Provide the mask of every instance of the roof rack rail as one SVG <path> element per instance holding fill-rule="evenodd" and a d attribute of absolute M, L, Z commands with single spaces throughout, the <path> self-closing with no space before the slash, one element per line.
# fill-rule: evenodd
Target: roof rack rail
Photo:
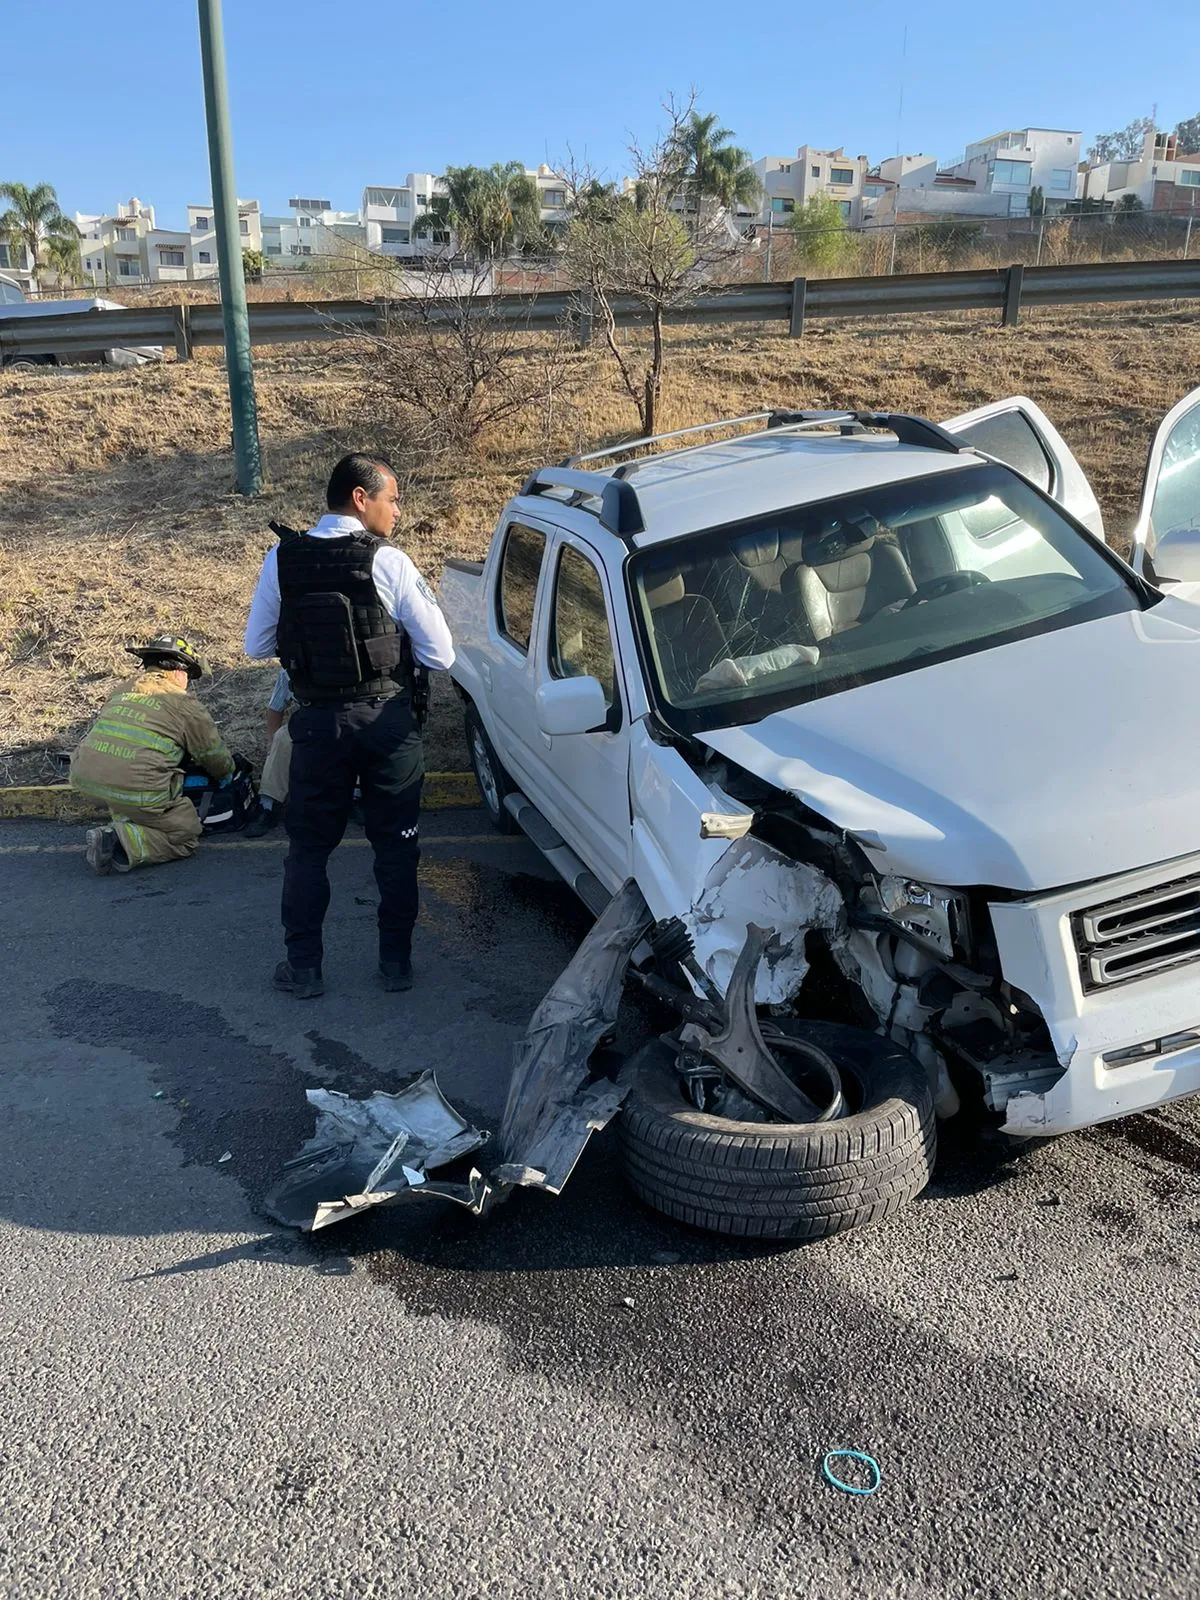
<path fill-rule="evenodd" d="M 595 451 L 566 458 L 558 465 L 565 468 L 577 467 L 583 463 L 602 459 L 668 440 L 689 436 L 719 428 L 757 422 L 765 422 L 776 413 L 769 411 L 762 411 L 742 416 L 728 418 L 653 435 L 640 437 Z"/>
<path fill-rule="evenodd" d="M 598 520 L 602 526 L 624 539 L 645 531 L 645 524 L 638 498 L 632 485 L 607 475 L 560 466 L 549 466 L 532 472 L 520 490 L 521 495 L 538 496 L 553 488 L 567 488 L 573 491 L 571 503 L 578 506 L 586 498 L 599 500 Z"/>
<path fill-rule="evenodd" d="M 935 423 L 918 416 L 894 412 L 793 410 L 778 408 L 636 439 L 597 451 L 570 457 L 557 465 L 540 468 L 531 473 L 520 490 L 521 495 L 535 497 L 557 488 L 571 490 L 569 504 L 595 513 L 601 526 L 625 540 L 645 531 L 645 521 L 634 486 L 626 477 L 646 462 L 628 462 L 619 465 L 609 474 L 581 468 L 581 463 L 601 460 L 636 448 L 739 424 L 763 422 L 767 429 L 837 427 L 843 435 L 860 434 L 870 429 L 891 431 L 900 443 L 931 448 L 957 454 L 971 449 Z M 584 502 L 598 502 L 598 511 Z"/>
<path fill-rule="evenodd" d="M 771 413 L 768 428 L 788 427 L 809 424 L 822 420 L 829 422 L 846 422 L 845 432 L 857 432 L 872 429 L 892 431 L 899 443 L 937 449 L 956 454 L 972 449 L 969 445 L 959 440 L 937 424 L 915 414 L 860 411 L 826 412 L 777 410 Z"/>

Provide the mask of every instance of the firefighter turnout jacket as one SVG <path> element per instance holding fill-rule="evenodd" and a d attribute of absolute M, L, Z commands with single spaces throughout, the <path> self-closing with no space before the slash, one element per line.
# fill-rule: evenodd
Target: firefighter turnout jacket
<path fill-rule="evenodd" d="M 108 805 L 111 810 L 157 811 L 172 805 L 182 793 L 184 761 L 191 760 L 220 782 L 234 772 L 234 761 L 208 711 L 164 672 L 145 671 L 119 686 L 106 702 L 92 728 L 75 751 L 71 761 L 70 782 L 73 789 Z"/>

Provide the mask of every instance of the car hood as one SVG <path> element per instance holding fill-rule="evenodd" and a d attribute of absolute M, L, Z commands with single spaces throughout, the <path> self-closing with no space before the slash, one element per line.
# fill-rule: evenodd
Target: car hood
<path fill-rule="evenodd" d="M 1200 850 L 1200 606 L 1168 597 L 1145 612 L 1124 613 L 1000 646 L 836 694 L 768 716 L 756 724 L 703 733 L 702 742 L 765 781 L 793 794 L 839 828 L 856 833 L 877 869 L 947 885 L 986 885 L 1031 892 L 1104 877 Z"/>

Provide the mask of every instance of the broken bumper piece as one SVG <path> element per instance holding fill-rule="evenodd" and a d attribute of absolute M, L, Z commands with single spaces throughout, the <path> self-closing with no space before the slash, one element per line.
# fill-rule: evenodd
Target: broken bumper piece
<path fill-rule="evenodd" d="M 307 1090 L 307 1098 L 317 1113 L 316 1131 L 285 1169 L 285 1176 L 263 1202 L 266 1213 L 286 1225 L 314 1231 L 370 1208 L 390 1204 L 428 1183 L 427 1174 L 484 1145 L 489 1135 L 466 1122 L 443 1097 L 432 1072 L 428 1072 L 396 1094 L 377 1092 L 360 1101 L 338 1092 L 321 1089 Z"/>
<path fill-rule="evenodd" d="M 482 1146 L 490 1135 L 471 1126 L 443 1097 L 431 1071 L 394 1096 L 378 1092 L 361 1101 L 333 1091 L 310 1090 L 306 1096 L 317 1111 L 317 1127 L 263 1205 L 268 1214 L 286 1225 L 313 1231 L 366 1210 L 418 1194 L 450 1200 L 481 1216 L 519 1185 L 559 1194 L 593 1133 L 605 1127 L 619 1108 L 626 1090 L 607 1079 L 588 1082 L 590 1059 L 598 1044 L 614 1030 L 629 957 L 653 921 L 640 891 L 630 879 L 611 901 L 539 1005 L 515 1050 L 512 1077 L 498 1141 L 500 1162 L 487 1176 L 473 1169 L 465 1183 L 427 1175 Z"/>

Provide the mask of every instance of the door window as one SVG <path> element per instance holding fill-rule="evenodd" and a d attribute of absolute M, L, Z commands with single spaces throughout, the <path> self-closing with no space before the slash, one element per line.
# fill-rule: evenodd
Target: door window
<path fill-rule="evenodd" d="M 502 558 L 497 600 L 497 619 L 500 630 L 511 643 L 524 653 L 528 653 L 532 631 L 537 588 L 546 542 L 544 534 L 519 523 L 513 523 L 508 530 Z"/>
<path fill-rule="evenodd" d="M 597 678 L 604 691 L 606 704 L 611 711 L 615 698 L 615 671 L 613 650 L 601 580 L 594 564 L 570 545 L 563 547 L 556 580 L 550 652 L 551 671 L 556 678 L 587 676 Z"/>
<path fill-rule="evenodd" d="M 1167 436 L 1154 489 L 1147 535 L 1147 547 L 1152 556 L 1159 540 L 1165 533 L 1200 526 L 1200 404 L 1196 404 L 1178 419 Z"/>
<path fill-rule="evenodd" d="M 1053 477 L 1051 462 L 1032 424 L 1018 409 L 996 414 L 955 429 L 955 434 L 972 446 L 1015 469 L 1044 491 L 1052 493 Z"/>

